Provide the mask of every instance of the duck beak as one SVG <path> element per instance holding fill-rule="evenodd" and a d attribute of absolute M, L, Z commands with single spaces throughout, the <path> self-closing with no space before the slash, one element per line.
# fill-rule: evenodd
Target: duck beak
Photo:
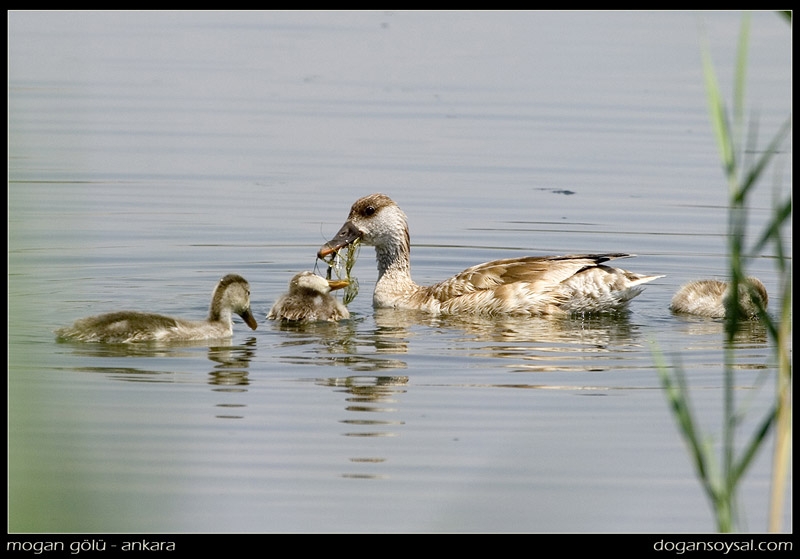
<path fill-rule="evenodd" d="M 257 330 L 257 322 L 249 308 L 238 314 L 252 330 Z"/>
<path fill-rule="evenodd" d="M 327 280 L 331 290 L 335 290 L 347 287 L 350 283 L 350 281 L 346 279 L 342 280 Z"/>
<path fill-rule="evenodd" d="M 348 220 L 338 232 L 333 239 L 324 244 L 319 250 L 317 256 L 320 260 L 347 246 L 362 237 L 363 233 Z"/>

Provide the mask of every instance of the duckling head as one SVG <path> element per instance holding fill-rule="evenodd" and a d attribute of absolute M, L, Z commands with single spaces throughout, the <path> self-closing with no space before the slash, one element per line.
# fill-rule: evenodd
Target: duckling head
<path fill-rule="evenodd" d="M 326 295 L 333 290 L 339 289 L 349 286 L 349 280 L 329 280 L 312 272 L 303 271 L 294 276 L 290 282 L 290 291 L 295 292 L 301 292 L 305 290 L 321 294 Z"/>

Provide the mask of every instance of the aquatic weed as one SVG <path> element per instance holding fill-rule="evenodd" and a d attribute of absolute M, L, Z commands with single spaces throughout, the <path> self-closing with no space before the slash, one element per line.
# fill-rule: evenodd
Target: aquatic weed
<path fill-rule="evenodd" d="M 791 195 L 775 203 L 771 220 L 750 251 L 746 251 L 748 196 L 789 133 L 792 121 L 788 118 L 771 142 L 756 160 L 756 126 L 750 127 L 744 147 L 744 92 L 749 32 L 749 17 L 745 16 L 742 23 L 737 59 L 732 122 L 720 92 L 707 46 L 703 51 L 703 63 L 711 120 L 729 188 L 728 251 L 732 293 L 738 293 L 739 285 L 745 281 L 747 261 L 769 244 L 774 244 L 780 292 L 778 298 L 781 303 L 777 318 L 772 318 L 760 304 L 759 317 L 774 340 L 778 370 L 775 399 L 739 452 L 736 448 L 737 430 L 743 419 L 735 400 L 734 338 L 744 325 L 739 319 L 739 297 L 726 298 L 722 452 L 721 464 L 715 459 L 714 448 L 702 431 L 692 412 L 685 372 L 679 363 L 670 369 L 654 345 L 654 358 L 669 405 L 687 444 L 697 475 L 713 507 L 719 532 L 731 532 L 736 525 L 736 493 L 745 473 L 774 430 L 775 438 L 768 530 L 772 532 L 780 531 L 791 445 L 791 364 L 789 355 L 791 339 L 791 268 L 783 243 L 782 229 L 791 220 Z M 781 12 L 790 22 L 792 15 Z"/>

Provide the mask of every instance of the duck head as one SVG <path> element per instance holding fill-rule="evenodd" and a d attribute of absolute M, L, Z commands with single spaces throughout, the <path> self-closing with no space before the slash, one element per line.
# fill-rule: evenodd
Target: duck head
<path fill-rule="evenodd" d="M 350 283 L 348 279 L 338 280 L 331 280 L 327 279 L 308 271 L 304 271 L 294 276 L 290 283 L 290 290 L 294 291 L 306 289 L 323 294 L 327 294 L 331 291 L 347 287 Z"/>
<path fill-rule="evenodd" d="M 213 295 L 209 317 L 210 320 L 219 320 L 222 315 L 228 312 L 232 311 L 240 316 L 249 327 L 253 330 L 257 330 L 257 322 L 251 311 L 250 304 L 250 292 L 249 283 L 242 277 L 236 274 L 229 274 L 222 278 L 217 285 Z"/>
<path fill-rule="evenodd" d="M 379 247 L 387 247 L 399 244 L 409 245 L 408 229 L 406 216 L 393 200 L 384 194 L 376 193 L 361 198 L 354 203 L 346 221 L 334 237 L 320 248 L 317 254 L 318 258 L 322 259 L 360 239 L 363 244 Z"/>

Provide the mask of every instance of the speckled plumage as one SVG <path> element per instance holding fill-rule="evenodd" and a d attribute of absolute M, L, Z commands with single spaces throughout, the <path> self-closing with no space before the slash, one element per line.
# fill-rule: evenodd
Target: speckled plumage
<path fill-rule="evenodd" d="M 330 295 L 331 290 L 342 288 L 349 284 L 346 280 L 328 280 L 309 271 L 305 271 L 294 276 L 289 284 L 289 291 L 281 296 L 275 303 L 267 315 L 266 319 L 299 322 L 334 321 L 350 318 L 349 311 L 339 300 Z"/>
<path fill-rule="evenodd" d="M 85 342 L 122 343 L 158 341 L 163 342 L 186 341 L 227 338 L 232 336 L 232 314 L 237 313 L 254 331 L 257 327 L 257 323 L 250 310 L 249 285 L 245 279 L 235 274 L 229 274 L 219 281 L 213 293 L 208 317 L 204 320 L 188 320 L 151 313 L 135 311 L 118 311 L 79 319 L 71 326 L 58 329 L 55 333 L 58 339 Z"/>
<path fill-rule="evenodd" d="M 713 318 L 722 318 L 726 316 L 725 300 L 730 294 L 730 282 L 715 280 L 696 280 L 683 285 L 674 295 L 669 308 L 675 313 L 688 314 Z M 768 302 L 768 295 L 766 289 L 761 281 L 754 277 L 746 278 L 745 282 L 739 284 L 739 306 L 740 314 L 745 318 L 753 318 L 758 316 L 758 299 L 762 308 L 766 309 Z M 747 283 L 752 286 L 754 299 L 750 294 Z"/>
<path fill-rule="evenodd" d="M 513 258 L 489 262 L 471 267 L 446 280 L 431 286 L 419 286 L 412 280 L 410 272 L 410 239 L 406 216 L 393 200 L 383 194 L 372 194 L 355 201 L 347 220 L 335 237 L 320 249 L 318 257 L 323 258 L 359 238 L 363 244 L 375 246 L 378 269 L 378 277 L 373 296 L 373 306 L 420 310 L 444 314 L 472 313 L 530 315 L 560 315 L 578 313 L 616 312 L 625 309 L 631 299 L 641 293 L 643 284 L 664 276 L 647 276 L 604 265 L 610 260 L 632 256 L 620 253 Z"/>

